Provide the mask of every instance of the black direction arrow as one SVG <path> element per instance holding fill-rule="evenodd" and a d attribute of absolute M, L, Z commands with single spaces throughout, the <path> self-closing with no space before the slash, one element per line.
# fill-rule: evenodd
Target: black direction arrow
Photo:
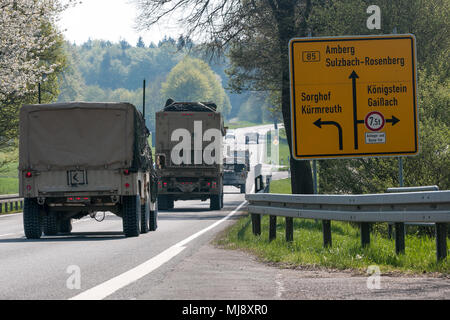
<path fill-rule="evenodd" d="M 76 173 L 72 176 L 72 180 L 77 181 L 75 182 L 79 182 L 78 178 L 77 177 L 78 173 Z"/>
<path fill-rule="evenodd" d="M 334 121 L 322 121 L 320 117 L 319 119 L 314 122 L 314 126 L 315 125 L 320 128 L 321 128 L 322 125 L 333 125 L 337 127 L 339 136 L 339 150 L 343 150 L 342 130 L 340 124 Z"/>
<path fill-rule="evenodd" d="M 354 137 L 354 147 L 356 151 L 358 148 L 358 130 L 357 109 L 357 105 L 356 84 L 356 79 L 359 78 L 359 77 L 353 69 L 353 72 L 350 74 L 349 79 L 352 79 L 352 83 L 353 103 L 353 107 Z"/>
<path fill-rule="evenodd" d="M 386 119 L 387 124 L 388 123 L 392 123 L 392 127 L 393 126 L 400 121 L 399 119 L 394 116 L 393 115 L 391 119 Z"/>

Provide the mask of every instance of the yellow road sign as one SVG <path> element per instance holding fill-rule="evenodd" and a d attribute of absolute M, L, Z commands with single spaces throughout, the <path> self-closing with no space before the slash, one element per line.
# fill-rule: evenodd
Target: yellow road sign
<path fill-rule="evenodd" d="M 291 87 L 291 110 L 293 157 L 297 159 L 308 159 L 400 155 L 413 155 L 418 153 L 415 36 L 409 35 L 400 35 L 312 38 L 295 38 L 289 42 Z"/>

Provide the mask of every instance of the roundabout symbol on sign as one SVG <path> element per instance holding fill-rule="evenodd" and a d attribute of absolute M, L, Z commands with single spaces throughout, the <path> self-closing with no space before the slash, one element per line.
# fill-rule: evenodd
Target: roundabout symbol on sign
<path fill-rule="evenodd" d="M 367 114 L 364 121 L 366 128 L 372 131 L 378 131 L 384 128 L 385 122 L 384 115 L 377 111 L 374 111 Z"/>

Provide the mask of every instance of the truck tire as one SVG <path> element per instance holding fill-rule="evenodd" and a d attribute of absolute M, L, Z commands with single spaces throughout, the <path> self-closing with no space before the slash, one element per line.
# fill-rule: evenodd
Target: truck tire
<path fill-rule="evenodd" d="M 139 236 L 141 228 L 140 223 L 141 225 L 141 211 L 140 198 L 136 194 L 132 196 L 123 196 L 122 211 L 123 231 L 126 237 L 135 237 Z"/>
<path fill-rule="evenodd" d="M 42 234 L 41 223 L 41 219 L 39 210 L 39 206 L 35 198 L 24 198 L 23 220 L 25 236 L 29 239 L 39 239 Z"/>
<path fill-rule="evenodd" d="M 67 219 L 61 220 L 60 225 L 60 232 L 63 233 L 70 233 L 72 231 L 72 227 L 71 218 Z"/>
<path fill-rule="evenodd" d="M 154 211 L 150 211 L 149 222 L 149 229 L 150 231 L 154 231 L 157 229 L 157 225 L 158 209 L 158 204 L 155 205 L 155 209 Z"/>
<path fill-rule="evenodd" d="M 244 184 L 240 185 L 240 193 L 246 193 L 246 186 L 247 185 Z"/>
<path fill-rule="evenodd" d="M 210 210 L 220 210 L 221 208 L 221 195 L 219 194 L 213 194 L 215 195 L 211 195 L 210 200 Z"/>
<path fill-rule="evenodd" d="M 150 212 L 149 210 L 148 199 L 144 205 L 141 205 L 141 233 L 144 234 L 149 232 L 149 222 Z"/>
<path fill-rule="evenodd" d="M 174 207 L 174 199 L 170 196 L 168 196 L 167 203 L 168 210 L 169 209 L 173 209 Z"/>
<path fill-rule="evenodd" d="M 223 208 L 224 204 L 224 194 L 222 191 L 221 198 L 221 210 Z"/>
<path fill-rule="evenodd" d="M 167 210 L 168 208 L 168 206 L 167 195 L 159 195 L 158 198 L 158 209 L 161 210 Z"/>
<path fill-rule="evenodd" d="M 57 215 L 54 213 L 47 213 L 47 215 L 42 218 L 42 228 L 44 235 L 48 236 L 52 236 L 57 235 L 58 231 L 58 222 Z"/>

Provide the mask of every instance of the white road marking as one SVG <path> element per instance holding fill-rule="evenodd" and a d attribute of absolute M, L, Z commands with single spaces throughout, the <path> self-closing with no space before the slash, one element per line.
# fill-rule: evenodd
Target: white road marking
<path fill-rule="evenodd" d="M 9 233 L 7 234 L 1 234 L 0 237 L 10 236 L 13 235 L 17 235 L 13 233 Z"/>
<path fill-rule="evenodd" d="M 134 282 L 155 270 L 170 260 L 184 250 L 186 245 L 193 240 L 208 231 L 225 221 L 235 214 L 247 201 L 244 201 L 235 209 L 225 217 L 206 228 L 194 234 L 172 246 L 156 256 L 148 260 L 134 268 L 92 288 L 85 291 L 69 299 L 70 300 L 100 300 L 105 298 L 122 288 Z"/>
<path fill-rule="evenodd" d="M 18 212 L 20 213 L 7 214 L 9 213 L 1 214 L 0 217 L 1 218 L 9 217 L 22 214 L 22 212 Z"/>
<path fill-rule="evenodd" d="M 275 282 L 277 286 L 276 287 L 276 296 L 277 298 L 281 298 L 282 295 L 285 290 L 285 289 L 283 285 L 282 274 L 277 274 Z"/>

